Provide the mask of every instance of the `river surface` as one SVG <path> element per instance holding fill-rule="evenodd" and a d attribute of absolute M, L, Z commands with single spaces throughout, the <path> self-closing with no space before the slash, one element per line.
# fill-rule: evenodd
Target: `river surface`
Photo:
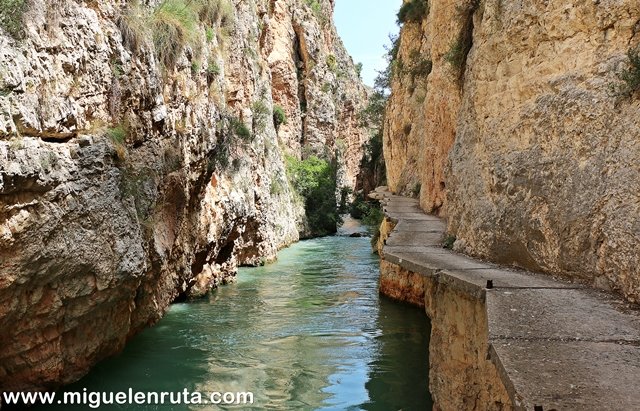
<path fill-rule="evenodd" d="M 315 410 L 430 410 L 431 401 L 428 391 L 428 347 L 430 327 L 427 317 L 421 310 L 380 298 L 377 291 L 379 265 L 377 256 L 372 255 L 368 238 L 353 238 L 336 236 L 301 242 L 281 252 L 276 263 L 264 267 L 240 269 L 238 283 L 220 288 L 203 300 L 173 305 L 166 316 L 155 326 L 144 331 L 130 341 L 122 354 L 101 363 L 86 377 L 65 390 L 80 392 L 86 391 L 115 392 L 128 390 L 177 392 L 185 389 L 204 392 L 251 391 L 254 395 L 254 406 L 228 407 L 234 409 Z M 157 410 L 222 409 L 211 406 L 184 405 L 130 405 L 110 406 L 105 409 L 136 410 Z M 61 408 L 44 406 L 39 409 L 74 409 L 67 405 Z M 75 409 L 90 409 L 86 406 Z"/>

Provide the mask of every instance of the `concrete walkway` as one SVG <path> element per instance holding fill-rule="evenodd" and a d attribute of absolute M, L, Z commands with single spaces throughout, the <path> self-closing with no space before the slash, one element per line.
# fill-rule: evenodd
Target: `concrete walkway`
<path fill-rule="evenodd" d="M 383 248 L 383 258 L 412 272 L 427 275 L 437 275 L 468 289 L 470 293 L 485 293 L 489 334 L 489 353 L 514 404 L 520 409 L 534 410 L 534 406 L 542 406 L 544 410 L 640 410 L 640 312 L 616 296 L 540 274 L 504 268 L 464 256 L 445 249 L 441 246 L 446 227 L 442 219 L 424 214 L 419 208 L 417 200 L 396 196 L 380 189 L 370 195 L 381 201 L 387 217 L 397 224 Z M 493 288 L 487 289 L 487 280 L 493 281 Z"/>

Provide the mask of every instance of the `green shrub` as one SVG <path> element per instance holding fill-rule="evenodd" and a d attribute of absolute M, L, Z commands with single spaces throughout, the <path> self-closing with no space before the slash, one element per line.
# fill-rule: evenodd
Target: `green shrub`
<path fill-rule="evenodd" d="M 336 167 L 329 162 L 313 156 L 301 161 L 289 156 L 286 158 L 287 164 L 287 175 L 291 186 L 295 192 L 303 198 L 305 206 L 305 212 L 312 236 L 322 236 L 336 233 L 338 225 L 341 221 L 336 199 Z"/>
<path fill-rule="evenodd" d="M 130 2 L 117 19 L 117 23 L 122 35 L 124 45 L 132 51 L 137 52 L 151 40 L 157 57 L 161 65 L 167 69 L 173 68 L 179 57 L 187 46 L 194 46 L 197 41 L 198 19 L 198 6 L 190 0 L 164 0 L 157 6 L 152 11 L 138 0 Z"/>
<path fill-rule="evenodd" d="M 232 29 L 234 18 L 234 13 L 232 4 L 227 0 L 191 0 L 190 4 L 197 12 L 200 21 L 208 25 L 228 29 Z"/>
<path fill-rule="evenodd" d="M 27 0 L 0 0 L 0 27 L 10 35 L 16 39 L 20 39 L 24 36 L 23 25 L 23 16 L 28 8 L 28 4 Z"/>
<path fill-rule="evenodd" d="M 122 125 L 118 125 L 118 126 L 111 128 L 107 129 L 106 133 L 107 135 L 114 144 L 124 144 L 126 139 L 127 134 L 125 129 Z"/>
<path fill-rule="evenodd" d="M 280 126 L 280 125 L 287 124 L 287 119 L 286 114 L 283 108 L 277 105 L 274 105 L 273 110 L 273 116 L 274 126 L 275 126 L 277 130 Z"/>
<path fill-rule="evenodd" d="M 384 114 L 386 108 L 387 98 L 383 91 L 379 90 L 375 90 L 369 97 L 369 100 L 367 105 L 361 112 L 359 116 L 361 122 L 364 126 L 377 127 L 382 125 Z"/>
<path fill-rule="evenodd" d="M 196 35 L 197 27 L 197 17 L 196 10 L 183 0 L 164 0 L 154 11 L 151 17 L 150 25 L 152 34 L 152 39 L 156 53 L 161 64 L 166 68 L 170 69 L 174 67 L 179 57 L 187 46 L 192 44 L 197 39 Z"/>
<path fill-rule="evenodd" d="M 452 65 L 456 69 L 461 69 L 464 65 L 466 60 L 467 52 L 464 45 L 462 38 L 458 38 L 451 46 L 448 52 L 445 54 L 444 59 Z"/>
<path fill-rule="evenodd" d="M 336 72 L 338 64 L 337 65 L 337 60 L 335 56 L 336 55 L 330 54 L 326 57 L 326 64 L 330 71 L 335 72 Z"/>
<path fill-rule="evenodd" d="M 443 243 L 443 248 L 448 249 L 453 249 L 455 241 L 457 240 L 455 236 L 451 235 L 448 235 L 444 238 Z"/>
<path fill-rule="evenodd" d="M 408 72 L 411 76 L 414 81 L 417 78 L 425 78 L 431 73 L 433 65 L 431 60 L 427 59 L 423 57 L 419 50 L 413 50 L 410 55 L 410 61 L 408 65 Z"/>
<path fill-rule="evenodd" d="M 213 40 L 215 36 L 215 32 L 213 28 L 209 27 L 208 27 L 205 32 L 207 43 L 211 43 Z"/>
<path fill-rule="evenodd" d="M 194 60 L 192 63 L 191 67 L 191 71 L 193 75 L 197 75 L 200 72 L 201 66 L 200 62 L 198 60 Z"/>
<path fill-rule="evenodd" d="M 619 77 L 622 82 L 621 86 L 617 87 L 620 94 L 626 94 L 628 95 L 640 90 L 640 45 L 635 48 L 631 48 L 627 53 L 628 61 L 628 67 L 618 74 Z"/>
<path fill-rule="evenodd" d="M 372 235 L 371 245 L 374 249 L 380 235 L 380 228 L 384 217 L 384 213 L 379 203 L 366 201 L 361 193 L 359 193 L 351 204 L 349 212 L 352 217 L 361 221 Z"/>
<path fill-rule="evenodd" d="M 219 66 L 218 66 L 216 62 L 210 61 L 208 65 L 206 70 L 207 78 L 209 81 L 213 81 L 213 79 L 219 75 L 221 71 Z"/>
<path fill-rule="evenodd" d="M 473 22 L 473 17 L 479 5 L 479 1 L 474 1 L 466 5 L 466 7 L 458 8 L 458 12 L 463 19 L 463 25 L 457 39 L 455 41 L 451 46 L 449 50 L 444 57 L 458 73 L 458 80 L 462 80 L 466 67 L 467 57 L 473 45 L 473 31 L 474 27 Z"/>
<path fill-rule="evenodd" d="M 254 103 L 252 108 L 253 116 L 253 124 L 254 130 L 257 130 L 259 132 L 265 132 L 266 127 L 270 112 L 268 107 L 263 100 L 259 100 Z"/>
<path fill-rule="evenodd" d="M 135 0 L 128 3 L 126 8 L 118 15 L 116 22 L 121 33 L 123 44 L 125 47 L 134 53 L 138 53 L 143 46 L 147 45 L 147 40 L 149 36 L 149 11 L 147 7 L 141 4 L 139 0 Z"/>
<path fill-rule="evenodd" d="M 392 77 L 398 72 L 398 56 L 400 44 L 400 36 L 394 35 L 389 37 L 391 44 L 390 46 L 385 46 L 386 52 L 385 56 L 384 56 L 388 63 L 385 70 L 378 72 L 378 76 L 374 79 L 374 87 L 379 90 L 390 90 Z"/>
<path fill-rule="evenodd" d="M 364 64 L 360 62 L 355 65 L 356 73 L 359 78 L 362 78 L 363 65 Z"/>
<path fill-rule="evenodd" d="M 230 127 L 234 135 L 244 141 L 251 141 L 253 137 L 251 132 L 247 125 L 243 121 L 236 117 L 229 117 Z"/>
<path fill-rule="evenodd" d="M 307 5 L 309 6 L 314 14 L 321 24 L 321 25 L 325 25 L 328 21 L 327 17 L 324 12 L 322 6 L 322 4 L 318 1 L 320 0 L 305 0 Z"/>
<path fill-rule="evenodd" d="M 114 127 L 106 130 L 106 134 L 113 144 L 115 151 L 117 160 L 122 161 L 126 159 L 127 155 L 127 151 L 125 143 L 127 136 L 127 131 L 123 125 L 118 125 Z"/>
<path fill-rule="evenodd" d="M 404 3 L 401 7 L 397 15 L 398 24 L 417 22 L 419 22 L 428 14 L 429 10 L 429 6 L 426 0 L 411 0 Z"/>

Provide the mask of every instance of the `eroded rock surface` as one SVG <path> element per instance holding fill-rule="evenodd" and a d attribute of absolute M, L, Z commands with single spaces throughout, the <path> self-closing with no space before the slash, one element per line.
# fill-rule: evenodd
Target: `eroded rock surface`
<path fill-rule="evenodd" d="M 402 32 L 398 59 L 404 68 L 394 80 L 385 138 L 385 154 L 390 188 L 396 192 L 419 192 L 422 209 L 448 217 L 450 234 L 457 236 L 456 249 L 494 261 L 576 278 L 601 288 L 617 290 L 633 301 L 640 302 L 640 193 L 640 176 L 637 166 L 640 159 L 640 105 L 637 93 L 629 97 L 613 95 L 611 86 L 621 83 L 618 74 L 627 66 L 626 52 L 640 43 L 640 6 L 636 1 L 562 2 L 508 2 L 496 0 L 463 3 L 446 0 L 429 1 L 430 11 L 421 22 L 406 24 Z M 428 75 L 417 75 L 412 68 L 425 59 L 433 63 Z"/>
<path fill-rule="evenodd" d="M 275 257 L 277 250 L 297 240 L 304 212 L 292 196 L 285 170 L 284 153 L 297 157 L 320 146 L 339 151 L 338 162 L 343 165 L 341 185 L 354 185 L 364 131 L 359 128 L 355 114 L 368 97 L 332 25 L 332 1 L 321 1 L 321 14 L 315 13 L 302 0 L 233 1 L 231 9 L 233 23 L 229 33 L 199 28 L 197 46 L 184 48 L 173 68 L 162 68 L 148 42 L 135 50 L 125 45 L 119 21 L 124 5 L 117 1 L 85 2 L 36 0 L 25 15 L 25 38 L 19 41 L 0 34 L 0 331 L 0 390 L 47 390 L 78 379 L 96 362 L 119 351 L 131 335 L 160 318 L 172 300 L 202 295 L 212 288 L 233 280 L 238 264 L 261 264 Z M 275 101 L 286 109 L 289 122 L 277 131 L 271 118 Z M 287 95 L 290 85 L 304 85 L 304 94 Z M 249 139 L 238 136 L 241 123 L 252 133 Z M 299 67 L 301 49 L 305 60 L 315 66 Z M 323 83 L 331 83 L 331 92 L 323 92 Z M 308 103 L 304 114 L 299 95 Z"/>

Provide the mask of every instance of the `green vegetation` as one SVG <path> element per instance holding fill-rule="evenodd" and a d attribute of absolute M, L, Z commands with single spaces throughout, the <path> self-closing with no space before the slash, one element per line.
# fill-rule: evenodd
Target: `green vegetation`
<path fill-rule="evenodd" d="M 232 29 L 234 22 L 234 16 L 233 7 L 229 0 L 189 0 L 187 5 L 196 11 L 201 22 L 210 26 L 215 26 L 227 30 Z"/>
<path fill-rule="evenodd" d="M 331 54 L 328 54 L 326 58 L 326 64 L 330 71 L 335 72 L 337 71 L 338 64 L 335 55 Z"/>
<path fill-rule="evenodd" d="M 278 178 L 274 178 L 271 182 L 270 187 L 270 193 L 272 196 L 276 196 L 280 195 L 284 193 L 285 189 L 282 183 Z"/>
<path fill-rule="evenodd" d="M 409 73 L 414 81 L 417 78 L 425 78 L 431 73 L 433 65 L 431 60 L 427 59 L 423 57 L 419 50 L 413 50 L 410 55 L 410 61 L 407 68 L 408 73 Z"/>
<path fill-rule="evenodd" d="M 361 79 L 362 77 L 363 63 L 360 62 L 355 65 L 356 72 L 359 78 Z"/>
<path fill-rule="evenodd" d="M 351 204 L 349 212 L 352 217 L 360 220 L 368 229 L 373 234 L 371 243 L 374 248 L 380 235 L 380 229 L 382 222 L 384 219 L 384 213 L 380 205 L 376 202 L 366 201 L 363 195 L 359 193 Z"/>
<path fill-rule="evenodd" d="M 112 128 L 106 129 L 106 135 L 111 141 L 114 147 L 116 155 L 117 160 L 122 161 L 126 160 L 127 152 L 126 146 L 125 144 L 127 135 L 127 131 L 124 126 L 120 124 Z"/>
<path fill-rule="evenodd" d="M 233 25 L 233 9 L 228 0 L 162 0 L 153 10 L 137 0 L 132 0 L 121 13 L 117 20 L 118 26 L 122 34 L 124 45 L 134 52 L 139 52 L 142 47 L 153 45 L 157 58 L 165 69 L 172 69 L 186 48 L 191 48 L 197 52 L 199 45 L 199 34 L 202 30 L 200 24 L 209 25 L 204 31 L 208 42 L 212 42 L 215 35 L 214 26 L 220 35 L 226 30 L 230 30 Z"/>
<path fill-rule="evenodd" d="M 457 7 L 457 10 L 463 22 L 461 30 L 456 40 L 451 45 L 449 51 L 445 54 L 444 58 L 458 73 L 459 80 L 461 80 L 465 71 L 467 58 L 473 44 L 473 17 L 480 4 L 480 0 L 474 0 L 466 5 Z"/>
<path fill-rule="evenodd" d="M 341 221 L 336 201 L 336 167 L 328 161 L 312 156 L 304 160 L 299 160 L 293 157 L 287 156 L 287 174 L 291 188 L 303 199 L 309 228 L 313 236 L 322 236 L 336 233 L 338 225 Z"/>
<path fill-rule="evenodd" d="M 142 47 L 147 44 L 148 34 L 148 9 L 137 0 L 132 0 L 127 6 L 119 15 L 116 22 L 121 33 L 124 46 L 134 53 L 138 53 Z"/>
<path fill-rule="evenodd" d="M 215 37 L 215 32 L 213 28 L 209 27 L 207 28 L 206 29 L 205 34 L 207 42 L 208 43 L 214 42 L 213 41 Z"/>
<path fill-rule="evenodd" d="M 0 27 L 10 35 L 16 39 L 20 39 L 24 36 L 22 18 L 28 7 L 28 3 L 27 0 L 0 0 Z"/>
<path fill-rule="evenodd" d="M 465 46 L 461 36 L 452 44 L 448 52 L 445 54 L 444 59 L 452 65 L 455 69 L 459 70 L 463 68 L 467 57 L 468 50 L 465 50 Z"/>
<path fill-rule="evenodd" d="M 386 69 L 377 73 L 379 74 L 374 81 L 374 85 L 375 89 L 385 91 L 390 89 L 392 80 L 395 74 L 399 71 L 398 68 L 402 66 L 402 64 L 398 57 L 400 42 L 400 37 L 396 35 L 394 36 L 390 36 L 391 45 L 385 47 L 387 52 L 385 58 L 388 63 Z"/>
<path fill-rule="evenodd" d="M 219 75 L 221 70 L 220 69 L 216 62 L 211 61 L 208 65 L 206 70 L 207 78 L 209 81 L 213 81 L 213 79 Z"/>
<path fill-rule="evenodd" d="M 640 44 L 637 47 L 629 49 L 627 54 L 628 62 L 628 67 L 619 73 L 618 76 L 622 83 L 618 86 L 614 86 L 614 91 L 621 95 L 629 95 L 640 90 Z"/>
<path fill-rule="evenodd" d="M 217 142 L 215 151 L 209 158 L 207 168 L 211 171 L 217 165 L 221 170 L 225 170 L 232 164 L 236 169 L 241 165 L 238 156 L 242 147 L 246 147 L 254 140 L 254 135 L 244 121 L 237 117 L 231 114 L 224 114 L 219 121 L 216 130 L 216 134 Z M 234 157 L 233 161 L 230 160 Z"/>
<path fill-rule="evenodd" d="M 126 139 L 127 134 L 125 129 L 123 125 L 118 125 L 115 127 L 107 129 L 106 133 L 107 135 L 114 144 L 124 144 Z"/>
<path fill-rule="evenodd" d="M 253 125 L 254 131 L 257 131 L 261 133 L 265 131 L 266 129 L 268 118 L 269 120 L 270 110 L 263 100 L 259 100 L 254 103 L 252 107 L 253 119 Z"/>
<path fill-rule="evenodd" d="M 426 0 L 411 0 L 404 3 L 401 7 L 397 15 L 398 24 L 410 23 L 419 22 L 429 13 L 429 6 Z"/>
<path fill-rule="evenodd" d="M 277 105 L 274 105 L 273 110 L 273 116 L 274 126 L 275 126 L 277 130 L 280 126 L 280 125 L 287 124 L 287 119 L 286 114 L 283 108 Z"/>
<path fill-rule="evenodd" d="M 318 1 L 320 0 L 305 0 L 306 4 L 310 7 L 313 13 L 321 24 L 321 25 L 325 26 L 328 21 L 327 17 L 324 12 L 322 6 L 322 4 Z"/>
<path fill-rule="evenodd" d="M 200 71 L 201 67 L 201 64 L 199 60 L 194 60 L 192 63 L 191 67 L 191 71 L 193 75 L 197 75 Z"/>
<path fill-rule="evenodd" d="M 197 20 L 197 15 L 193 7 L 191 7 L 183 0 L 164 0 L 153 12 L 150 23 L 152 38 L 156 53 L 160 62 L 164 67 L 169 69 L 174 67 L 179 57 L 187 46 L 193 44 L 196 38 Z"/>
<path fill-rule="evenodd" d="M 386 106 L 387 98 L 383 90 L 375 90 L 371 95 L 367 106 L 360 114 L 360 119 L 363 125 L 381 125 L 383 121 Z"/>
<path fill-rule="evenodd" d="M 363 126 L 368 127 L 371 132 L 370 139 L 364 144 L 363 151 L 363 155 L 360 162 L 360 174 L 359 178 L 362 183 L 365 194 L 369 191 L 380 185 L 384 185 L 386 177 L 385 163 L 383 153 L 383 128 L 386 106 L 388 98 L 388 91 L 390 87 L 392 74 L 397 70 L 396 63 L 399 46 L 399 42 L 398 37 L 390 37 L 391 42 L 391 46 L 388 47 L 386 56 L 388 63 L 387 69 L 378 73 L 376 78 L 374 91 L 369 97 L 368 106 L 358 115 Z"/>
<path fill-rule="evenodd" d="M 231 129 L 235 136 L 246 142 L 251 141 L 253 136 L 250 130 L 246 124 L 241 120 L 236 117 L 230 117 L 229 120 Z"/>
<path fill-rule="evenodd" d="M 443 241 L 443 248 L 448 249 L 453 249 L 454 244 L 456 240 L 456 237 L 452 235 L 447 235 Z"/>

